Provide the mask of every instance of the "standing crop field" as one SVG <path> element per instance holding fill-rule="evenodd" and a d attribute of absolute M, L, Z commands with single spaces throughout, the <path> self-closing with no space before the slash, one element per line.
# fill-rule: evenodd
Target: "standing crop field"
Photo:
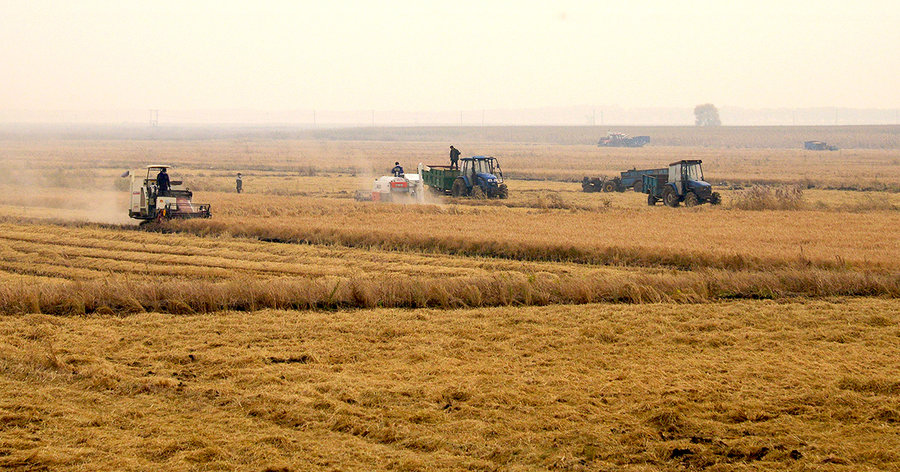
<path fill-rule="evenodd" d="M 2 135 L 0 214 L 0 468 L 12 470 L 486 470 L 646 471 L 651 470 L 891 470 L 900 468 L 900 162 L 895 127 L 818 129 L 830 140 L 869 144 L 827 154 L 796 150 L 787 144 L 809 130 L 727 129 L 692 134 L 687 128 L 655 129 L 660 139 L 642 149 L 600 149 L 585 141 L 586 129 L 466 129 L 322 130 L 270 136 L 263 132 L 171 130 L 133 140 L 115 130 L 88 136 Z M 410 172 L 418 162 L 443 163 L 449 140 L 466 153 L 498 156 L 511 191 L 509 200 L 481 201 L 431 196 L 425 205 L 355 202 L 353 195 L 400 160 Z M 660 167 L 682 158 L 702 158 L 708 179 L 722 190 L 724 205 L 689 208 L 649 207 L 642 193 L 581 193 L 581 176 L 611 175 L 627 168 Z M 127 217 L 128 183 L 123 171 L 161 163 L 176 164 L 171 173 L 193 190 L 195 200 L 212 204 L 212 218 L 139 225 Z M 792 200 L 772 203 L 761 198 L 786 187 Z M 234 194 L 234 173 L 243 172 L 245 194 Z"/>

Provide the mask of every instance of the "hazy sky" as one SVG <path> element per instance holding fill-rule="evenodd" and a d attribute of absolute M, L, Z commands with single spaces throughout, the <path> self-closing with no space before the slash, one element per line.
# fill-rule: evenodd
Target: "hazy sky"
<path fill-rule="evenodd" d="M 447 110 L 564 106 L 689 107 L 707 101 L 722 106 L 900 108 L 900 1 L 599 1 L 308 1 L 111 1 L 105 2 L 0 0 L 0 110 L 214 109 Z"/>

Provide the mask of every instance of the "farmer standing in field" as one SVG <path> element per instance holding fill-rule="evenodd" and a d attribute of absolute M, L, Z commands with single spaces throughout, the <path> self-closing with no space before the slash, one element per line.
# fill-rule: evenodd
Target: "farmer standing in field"
<path fill-rule="evenodd" d="M 241 173 L 237 173 L 236 182 L 236 191 L 238 194 L 242 193 L 242 180 Z"/>
<path fill-rule="evenodd" d="M 451 145 L 450 148 L 450 169 L 459 169 L 458 162 L 459 157 L 461 153 L 455 147 Z"/>
<path fill-rule="evenodd" d="M 392 170 L 392 174 L 396 177 L 402 177 L 404 173 L 404 172 L 403 168 L 399 165 L 399 162 L 395 162 L 395 165 Z"/>

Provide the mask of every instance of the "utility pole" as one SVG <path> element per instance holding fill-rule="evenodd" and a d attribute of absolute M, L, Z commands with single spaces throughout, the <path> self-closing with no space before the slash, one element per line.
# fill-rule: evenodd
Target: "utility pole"
<path fill-rule="evenodd" d="M 596 111 L 594 108 L 592 111 L 592 115 L 591 124 L 592 126 L 596 126 Z"/>
<path fill-rule="evenodd" d="M 374 108 L 371 112 L 371 125 L 374 129 L 375 125 L 375 112 Z"/>
<path fill-rule="evenodd" d="M 150 126 L 153 127 L 158 127 L 158 114 L 159 110 L 157 109 L 151 109 L 150 112 Z"/>
<path fill-rule="evenodd" d="M 461 127 L 463 123 L 463 111 L 460 111 L 459 114 L 459 123 Z"/>
<path fill-rule="evenodd" d="M 317 123 L 316 110 L 313 110 L 312 113 L 313 123 L 313 127 L 314 129 L 317 128 Z"/>
<path fill-rule="evenodd" d="M 485 111 L 483 108 L 482 113 L 482 127 L 484 127 L 485 121 Z"/>

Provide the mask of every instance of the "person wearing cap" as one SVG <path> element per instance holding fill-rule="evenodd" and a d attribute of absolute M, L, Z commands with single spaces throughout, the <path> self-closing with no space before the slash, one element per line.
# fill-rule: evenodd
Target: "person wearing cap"
<path fill-rule="evenodd" d="M 396 177 L 401 177 L 404 175 L 404 171 L 402 167 L 399 164 L 399 162 L 395 162 L 395 165 L 392 170 L 392 174 Z"/>
<path fill-rule="evenodd" d="M 459 169 L 458 162 L 459 157 L 461 153 L 455 147 L 451 145 L 450 148 L 450 169 Z"/>
<path fill-rule="evenodd" d="M 241 173 L 237 173 L 236 182 L 236 189 L 237 193 L 242 193 L 242 180 Z"/>

